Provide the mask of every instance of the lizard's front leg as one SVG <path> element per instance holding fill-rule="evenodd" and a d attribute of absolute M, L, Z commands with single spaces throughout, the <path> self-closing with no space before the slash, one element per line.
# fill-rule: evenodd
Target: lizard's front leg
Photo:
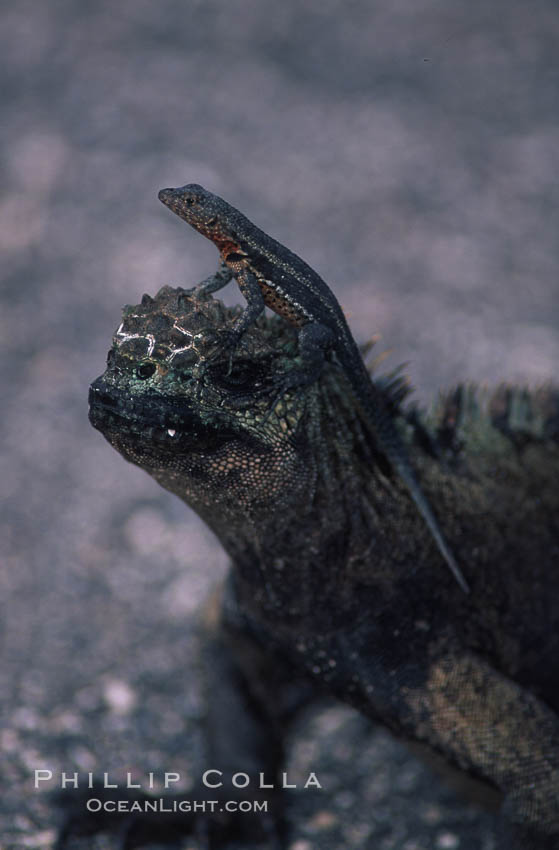
<path fill-rule="evenodd" d="M 191 290 L 197 295 L 208 295 L 218 291 L 225 287 L 229 283 L 233 276 L 232 271 L 225 262 L 221 262 L 216 272 L 203 280 Z"/>
<path fill-rule="evenodd" d="M 211 356 L 211 360 L 216 359 L 226 351 L 236 347 L 246 330 L 253 325 L 264 310 L 265 306 L 264 296 L 255 275 L 243 265 L 239 264 L 229 267 L 225 263 L 221 265 L 229 271 L 229 279 L 223 283 L 218 283 L 217 279 L 219 275 L 221 280 L 225 280 L 226 272 L 220 270 L 215 275 L 203 282 L 205 292 L 213 292 L 220 288 L 234 276 L 238 284 L 239 288 L 247 303 L 246 307 L 231 325 L 219 331 L 215 348 Z"/>

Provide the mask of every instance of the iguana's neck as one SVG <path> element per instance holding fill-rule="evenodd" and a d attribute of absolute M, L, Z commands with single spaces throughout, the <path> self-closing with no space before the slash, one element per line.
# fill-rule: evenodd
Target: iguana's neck
<path fill-rule="evenodd" d="M 320 598 L 342 597 L 356 575 L 365 574 L 368 582 L 374 581 L 375 561 L 382 566 L 395 546 L 400 546 L 400 558 L 406 552 L 401 533 L 403 517 L 410 515 L 412 527 L 421 528 L 404 489 L 388 483 L 372 450 L 373 443 L 340 370 L 332 365 L 326 371 L 319 385 L 305 390 L 305 412 L 292 439 L 267 445 L 260 442 L 229 442 L 212 456 L 191 451 L 175 459 L 172 470 L 147 470 L 160 484 L 182 498 L 210 526 L 232 558 L 238 580 L 249 589 L 256 610 L 280 610 L 284 621 L 288 612 L 297 617 L 320 604 Z M 413 546 L 407 554 L 413 557 Z M 230 473 L 237 466 L 238 474 Z"/>

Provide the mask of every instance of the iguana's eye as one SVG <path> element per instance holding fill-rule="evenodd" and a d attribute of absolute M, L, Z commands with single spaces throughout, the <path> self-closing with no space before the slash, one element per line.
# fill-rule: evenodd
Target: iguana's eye
<path fill-rule="evenodd" d="M 227 375 L 227 379 L 231 382 L 237 384 L 244 384 L 254 379 L 257 375 L 257 371 L 252 364 L 242 361 L 232 365 L 231 369 Z"/>
<path fill-rule="evenodd" d="M 261 363 L 242 360 L 233 363 L 230 369 L 228 363 L 216 365 L 212 370 L 212 377 L 214 381 L 229 390 L 236 390 L 252 388 L 261 385 L 264 374 L 264 370 Z"/>
<path fill-rule="evenodd" d="M 150 378 L 155 372 L 157 367 L 152 363 L 143 363 L 137 367 L 136 372 L 137 377 L 143 380 Z"/>

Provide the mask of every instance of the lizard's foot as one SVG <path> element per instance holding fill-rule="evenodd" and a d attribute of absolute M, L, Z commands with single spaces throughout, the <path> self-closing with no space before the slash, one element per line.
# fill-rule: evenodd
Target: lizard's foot
<path fill-rule="evenodd" d="M 315 372 L 296 368 L 292 368 L 287 372 L 274 378 L 271 387 L 268 385 L 268 393 L 272 392 L 270 408 L 272 411 L 285 395 L 289 393 L 293 398 L 298 399 L 302 396 L 305 388 L 317 380 L 322 370 L 320 369 Z"/>
<path fill-rule="evenodd" d="M 221 263 L 217 271 L 213 274 L 201 281 L 200 283 L 188 290 L 197 297 L 203 297 L 218 291 L 228 284 L 232 277 L 232 272 L 225 263 Z"/>
<path fill-rule="evenodd" d="M 228 376 L 233 370 L 233 354 L 241 335 L 233 330 L 228 328 L 205 334 L 203 344 L 203 354 L 194 371 L 193 378 L 197 386 L 196 395 L 199 400 L 205 374 L 209 370 L 213 371 L 217 370 Z M 218 362 L 223 359 L 223 363 Z"/>
<path fill-rule="evenodd" d="M 158 798 L 126 789 L 110 790 L 98 785 L 87 791 L 74 791 L 56 795 L 58 804 L 64 809 L 64 821 L 53 850 L 67 850 L 75 839 L 110 833 L 117 837 L 121 850 L 129 850 L 149 844 L 159 844 L 180 850 L 186 836 L 193 836 L 204 850 L 285 850 L 283 819 L 268 811 L 241 811 L 241 803 L 254 806 L 255 801 L 235 800 L 230 793 L 227 799 L 220 799 L 219 795 L 205 787 L 179 797 L 166 796 Z M 279 800 L 262 800 L 258 802 L 270 808 L 280 808 Z"/>
<path fill-rule="evenodd" d="M 206 335 L 204 339 L 205 353 L 205 360 L 209 363 L 213 363 L 218 360 L 226 353 L 232 355 L 234 350 L 238 345 L 243 334 L 231 328 L 223 328 Z"/>

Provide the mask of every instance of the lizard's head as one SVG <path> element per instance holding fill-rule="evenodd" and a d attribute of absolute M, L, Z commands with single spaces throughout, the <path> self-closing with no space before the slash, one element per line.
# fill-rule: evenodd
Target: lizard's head
<path fill-rule="evenodd" d="M 287 483 L 298 463 L 295 445 L 304 404 L 295 398 L 283 398 L 269 411 L 278 391 L 274 379 L 289 366 L 296 352 L 295 332 L 284 323 L 262 319 L 257 327 L 249 329 L 236 350 L 215 356 L 219 332 L 229 326 L 239 312 L 204 294 L 164 286 L 154 298 L 145 294 L 140 305 L 126 308 L 109 352 L 106 372 L 90 386 L 90 421 L 125 458 L 144 469 L 199 510 L 201 502 L 215 503 L 225 493 L 233 505 L 244 506 L 250 512 L 278 492 L 288 494 L 294 485 Z"/>
<path fill-rule="evenodd" d="M 188 184 L 177 188 L 166 188 L 159 191 L 158 196 L 160 201 L 199 232 L 213 241 L 219 241 L 220 237 L 229 236 L 225 219 L 227 210 L 231 209 L 227 203 L 198 184 Z"/>

